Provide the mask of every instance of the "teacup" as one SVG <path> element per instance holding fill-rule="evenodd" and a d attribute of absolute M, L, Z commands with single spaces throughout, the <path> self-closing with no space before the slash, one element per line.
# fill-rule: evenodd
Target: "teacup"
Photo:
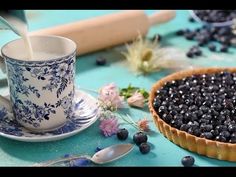
<path fill-rule="evenodd" d="M 55 36 L 31 36 L 30 39 L 34 53 L 37 57 L 33 60 L 27 60 L 24 56 L 26 51 L 25 50 L 24 42 L 21 38 L 8 43 L 2 47 L 2 55 L 5 60 L 5 68 L 7 72 L 9 91 L 10 89 L 10 100 L 8 100 L 4 97 L 0 96 L 0 106 L 7 107 L 8 111 L 12 111 L 15 119 L 24 127 L 34 131 L 49 131 L 58 128 L 64 124 L 73 113 L 74 84 L 76 49 L 76 44 L 71 40 L 63 37 Z"/>

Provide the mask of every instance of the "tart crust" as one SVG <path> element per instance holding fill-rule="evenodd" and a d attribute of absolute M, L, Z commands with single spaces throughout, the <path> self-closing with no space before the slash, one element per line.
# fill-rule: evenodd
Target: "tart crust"
<path fill-rule="evenodd" d="M 213 158 L 220 159 L 218 160 L 236 161 L 236 144 L 227 143 L 216 141 L 210 140 L 192 135 L 184 131 L 179 130 L 171 126 L 163 121 L 156 112 L 152 104 L 155 97 L 155 92 L 161 88 L 166 82 L 179 79 L 196 74 L 209 74 L 221 72 L 221 71 L 236 72 L 236 68 L 216 68 L 210 67 L 212 68 L 204 68 L 188 70 L 177 72 L 166 77 L 160 80 L 153 85 L 151 91 L 149 99 L 149 108 L 152 115 L 155 123 L 161 133 L 171 141 L 176 144 L 183 148 L 199 154 L 207 156 Z"/>

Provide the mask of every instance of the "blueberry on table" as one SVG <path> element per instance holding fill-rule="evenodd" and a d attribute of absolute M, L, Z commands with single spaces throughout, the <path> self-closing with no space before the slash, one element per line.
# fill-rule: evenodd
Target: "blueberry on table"
<path fill-rule="evenodd" d="M 220 49 L 221 52 L 227 52 L 228 50 L 228 46 L 226 45 L 222 45 Z"/>
<path fill-rule="evenodd" d="M 193 46 L 190 50 L 193 54 L 197 56 L 201 56 L 202 54 L 202 52 L 198 46 Z"/>
<path fill-rule="evenodd" d="M 133 140 L 135 143 L 135 144 L 139 146 L 141 143 L 146 143 L 148 139 L 147 135 L 145 133 L 141 132 L 137 132 L 135 135 L 134 133 Z"/>
<path fill-rule="evenodd" d="M 202 46 L 206 45 L 206 42 L 203 40 L 202 40 L 198 42 L 198 45 L 202 47 Z"/>
<path fill-rule="evenodd" d="M 213 44 L 209 44 L 208 47 L 210 51 L 216 51 L 216 46 Z"/>
<path fill-rule="evenodd" d="M 178 30 L 176 33 L 177 36 L 181 36 L 184 35 L 185 31 L 183 30 Z"/>
<path fill-rule="evenodd" d="M 194 57 L 194 53 L 192 51 L 188 51 L 186 54 L 187 57 L 189 58 L 193 58 Z"/>
<path fill-rule="evenodd" d="M 201 56 L 202 55 L 202 51 L 201 50 L 197 50 L 193 53 L 197 56 Z"/>
<path fill-rule="evenodd" d="M 194 157 L 190 156 L 186 156 L 182 158 L 181 162 L 184 167 L 192 167 L 193 166 L 195 161 Z"/>
<path fill-rule="evenodd" d="M 119 129 L 117 133 L 117 138 L 120 140 L 126 140 L 127 138 L 129 133 L 127 129 L 123 128 L 121 129 Z"/>
<path fill-rule="evenodd" d="M 139 149 L 142 154 L 146 154 L 150 152 L 150 148 L 151 149 L 149 144 L 147 143 L 141 143 L 139 147 Z"/>
<path fill-rule="evenodd" d="M 195 22 L 194 18 L 190 17 L 189 18 L 190 23 L 191 22 Z"/>
<path fill-rule="evenodd" d="M 195 35 L 196 34 L 192 32 L 188 32 L 184 34 L 185 38 L 188 40 L 193 40 Z"/>
<path fill-rule="evenodd" d="M 106 64 L 106 58 L 102 57 L 98 57 L 96 60 L 96 65 L 100 65 L 101 66 Z"/>

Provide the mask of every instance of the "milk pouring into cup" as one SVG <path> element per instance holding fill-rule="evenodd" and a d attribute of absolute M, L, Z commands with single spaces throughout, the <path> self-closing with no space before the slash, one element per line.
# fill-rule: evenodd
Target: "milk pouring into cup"
<path fill-rule="evenodd" d="M 74 101 L 74 84 L 75 68 L 76 46 L 75 42 L 67 38 L 52 35 L 38 36 L 28 36 L 27 33 L 26 26 L 21 23 L 17 23 L 18 28 L 8 27 L 18 33 L 17 34 L 22 36 L 22 38 L 11 41 L 4 45 L 1 50 L 2 58 L 0 58 L 7 72 L 10 95 L 10 100 L 0 95 L 0 105 L 7 109 L 8 111 L 13 113 L 15 119 L 24 127 L 37 132 L 50 131 L 58 128 L 64 125 L 69 118 L 73 115 Z"/>
<path fill-rule="evenodd" d="M 28 25 L 26 19 L 25 14 L 23 10 L 9 10 L 0 13 L 0 28 L 3 29 L 7 29 L 11 30 L 17 34 L 17 35 L 21 36 L 24 41 L 25 48 L 27 52 L 27 59 L 32 60 L 33 58 L 33 51 L 31 43 L 29 38 L 28 31 Z"/>

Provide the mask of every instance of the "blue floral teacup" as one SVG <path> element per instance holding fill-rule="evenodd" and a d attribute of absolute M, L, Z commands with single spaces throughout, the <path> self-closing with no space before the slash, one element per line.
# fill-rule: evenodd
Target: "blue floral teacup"
<path fill-rule="evenodd" d="M 73 109 L 74 87 L 76 44 L 71 40 L 63 37 L 55 36 L 32 36 L 30 39 L 33 48 L 33 52 L 36 57 L 32 60 L 25 59 L 26 53 L 26 48 L 22 39 L 13 40 L 2 47 L 2 55 L 5 60 L 5 68 L 7 72 L 9 89 L 10 91 L 10 100 L 8 100 L 4 97 L 0 96 L 0 106 L 4 106 L 11 112 L 13 112 L 15 119 L 24 127 L 38 132 L 52 130 L 58 128 L 64 124 L 71 115 L 72 117 Z"/>

